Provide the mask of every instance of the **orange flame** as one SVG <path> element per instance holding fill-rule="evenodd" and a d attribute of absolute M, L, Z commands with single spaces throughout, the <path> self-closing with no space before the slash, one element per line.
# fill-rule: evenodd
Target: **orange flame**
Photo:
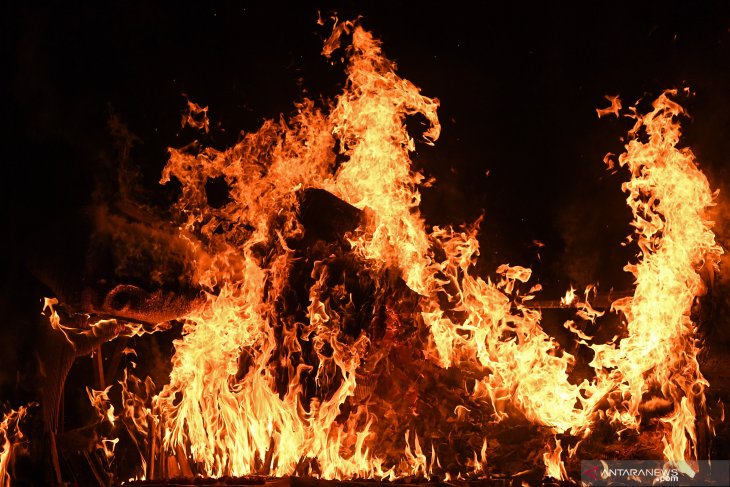
<path fill-rule="evenodd" d="M 621 102 L 619 96 L 613 96 L 607 95 L 603 97 L 610 102 L 611 102 L 611 106 L 607 108 L 601 109 L 596 109 L 597 114 L 599 119 L 604 116 L 611 115 L 618 117 L 620 111 L 622 107 Z"/>

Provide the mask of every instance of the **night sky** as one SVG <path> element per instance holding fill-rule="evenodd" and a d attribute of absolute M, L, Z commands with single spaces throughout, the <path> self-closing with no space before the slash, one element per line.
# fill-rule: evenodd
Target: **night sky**
<path fill-rule="evenodd" d="M 490 2 L 477 8 L 470 2 L 441 2 L 438 7 L 418 3 L 365 1 L 336 6 L 315 2 L 279 3 L 271 2 L 200 2 L 194 7 L 173 2 L 110 2 L 111 6 L 80 6 L 64 1 L 41 7 L 18 2 L 2 7 L 2 192 L 3 249 L 2 317 L 6 337 L 22 300 L 37 303 L 42 289 L 26 269 L 27 248 L 40 247 L 63 258 L 74 253 L 80 231 L 67 217 L 89 202 L 99 183 L 113 173 L 116 146 L 108 122 L 113 114 L 138 138 L 130 157 L 141 173 L 141 191 L 160 209 L 174 200 L 174 188 L 156 185 L 170 146 L 179 148 L 199 136 L 179 126 L 186 96 L 209 109 L 213 130 L 203 141 L 221 149 L 237 141 L 240 131 L 255 131 L 264 119 L 289 113 L 303 96 L 318 100 L 329 100 L 341 90 L 344 80 L 342 63 L 329 64 L 319 53 L 332 25 L 317 26 L 318 13 L 327 20 L 335 11 L 342 20 L 362 16 L 362 25 L 383 41 L 384 53 L 398 64 L 399 74 L 441 101 L 442 138 L 432 147 L 418 144 L 414 165 L 437 180 L 435 187 L 423 191 L 423 212 L 429 224 L 468 223 L 483 215 L 481 273 L 488 275 L 501 263 L 531 266 L 549 294 L 562 294 L 569 284 L 584 285 L 597 281 L 606 288 L 627 289 L 632 278 L 621 269 L 636 250 L 619 246 L 629 232 L 629 213 L 619 186 L 627 173 L 609 174 L 601 160 L 607 152 L 621 153 L 621 138 L 632 125 L 631 119 L 597 118 L 595 108 L 609 106 L 603 95 L 620 95 L 626 106 L 642 99 L 644 108 L 665 89 L 689 87 L 695 95 L 680 100 L 693 117 L 686 123 L 686 138 L 714 186 L 730 193 L 730 4 L 726 2 L 584 2 L 579 6 L 531 5 L 525 2 Z M 52 234 L 45 231 L 51 223 L 64 231 Z"/>

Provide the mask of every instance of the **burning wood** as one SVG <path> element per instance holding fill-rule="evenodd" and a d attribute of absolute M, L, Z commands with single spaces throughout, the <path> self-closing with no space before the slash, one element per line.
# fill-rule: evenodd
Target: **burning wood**
<path fill-rule="evenodd" d="M 126 244 L 115 275 L 151 270 L 157 286 L 151 289 L 128 282 L 106 282 L 103 292 L 68 293 L 62 285 L 54 288 L 61 300 L 47 298 L 45 309 L 50 325 L 43 357 L 54 367 L 46 376 L 44 413 L 48 450 L 55 459 L 59 396 L 74 358 L 95 351 L 95 390 L 88 391 L 105 433 L 84 456 L 90 477 L 99 485 L 109 484 L 107 473 L 138 480 L 188 477 L 296 476 L 286 482 L 299 485 L 325 483 L 319 479 L 505 479 L 524 474 L 526 478 L 564 480 L 568 475 L 564 461 L 577 462 L 576 451 L 596 446 L 598 430 L 613 438 L 616 431 L 639 431 L 650 414 L 657 415 L 665 459 L 691 477 L 695 473 L 687 462 L 698 458 L 697 421 L 706 417 L 704 392 L 708 384 L 699 369 L 696 328 L 691 316 L 693 303 L 703 292 L 701 267 L 715 268 L 721 254 L 705 212 L 715 197 L 688 149 L 677 149 L 680 108 L 667 91 L 647 115 L 639 115 L 619 162 L 632 176 L 624 185 L 640 250 L 636 262 L 626 266 L 638 283 L 631 293 L 596 294 L 594 289 L 556 301 L 534 301 L 536 286 L 525 292 L 532 270 L 519 266 L 498 266 L 494 280 L 475 276 L 478 225 L 428 228 L 418 209 L 424 177 L 410 166 L 415 137 L 406 129 L 406 118 L 417 114 L 426 121 L 420 140 L 432 145 L 439 136 L 438 102 L 398 75 L 376 39 L 355 22 L 337 23 L 324 51 L 328 58 L 348 35 L 346 88 L 329 108 L 304 100 L 291 120 L 269 121 L 225 151 L 194 144 L 171 151 L 161 182 L 178 181 L 181 188 L 171 221 L 161 230 L 124 216 L 102 214 L 96 241 L 116 237 Z M 170 320 L 182 321 L 182 336 L 175 340 L 169 381 L 160 388 L 126 370 L 120 384 L 113 381 L 125 345 L 121 341 L 105 371 L 99 345 L 116 337 L 129 338 L 170 328 Z M 591 373 L 579 381 L 574 373 L 576 358 L 543 329 L 541 308 L 577 308 L 576 320 L 595 324 L 609 307 L 623 315 L 626 335 L 601 342 L 572 322 L 566 324 Z M 208 131 L 207 109 L 191 102 L 183 122 Z M 214 205 L 207 189 L 211 179 L 223 182 L 227 196 Z M 114 464 L 116 441 L 127 443 L 127 465 Z M 532 456 L 514 460 L 515 441 L 531 446 Z M 109 391 L 121 385 L 119 407 L 113 409 Z M 612 98 L 612 107 L 597 114 L 619 113 L 618 98 Z M 55 461 L 55 481 L 61 482 L 61 466 Z M 0 458 L 7 465 L 8 440 Z"/>
<path fill-rule="evenodd" d="M 564 298 L 549 300 L 531 300 L 525 305 L 529 308 L 540 309 L 554 309 L 579 308 L 587 303 L 592 307 L 596 309 L 610 309 L 613 303 L 618 300 L 624 298 L 629 297 L 633 295 L 633 291 L 612 291 L 605 293 L 599 293 L 587 300 L 576 297 L 568 301 Z"/>

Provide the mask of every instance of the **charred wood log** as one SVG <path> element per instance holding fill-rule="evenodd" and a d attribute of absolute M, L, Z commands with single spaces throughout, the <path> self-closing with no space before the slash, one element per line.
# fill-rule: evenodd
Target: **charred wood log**
<path fill-rule="evenodd" d="M 600 293 L 588 300 L 588 302 L 593 309 L 604 310 L 610 309 L 613 302 L 619 299 L 634 295 L 632 290 L 620 291 L 614 291 L 612 290 L 607 293 Z M 575 300 L 568 304 L 563 303 L 560 299 L 548 300 L 534 300 L 523 303 L 527 308 L 538 309 L 564 309 L 577 308 L 587 302 L 581 297 L 576 297 Z"/>
<path fill-rule="evenodd" d="M 308 241 L 319 240 L 330 242 L 344 242 L 344 236 L 349 232 L 354 231 L 361 222 L 363 215 L 362 211 L 347 203 L 325 190 L 314 188 L 303 189 L 300 195 L 299 219 L 306 231 Z"/>

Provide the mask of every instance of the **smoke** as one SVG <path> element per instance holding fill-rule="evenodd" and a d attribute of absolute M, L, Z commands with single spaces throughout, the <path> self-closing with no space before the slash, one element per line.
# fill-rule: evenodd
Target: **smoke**
<path fill-rule="evenodd" d="M 614 177 L 610 177 L 574 192 L 558 207 L 562 210 L 554 217 L 557 234 L 562 246 L 551 268 L 556 281 L 564 284 L 565 289 L 569 284 L 580 289 L 592 284 L 598 284 L 600 292 L 607 292 L 612 288 L 618 291 L 624 291 L 632 288 L 633 280 L 630 274 L 624 271 L 624 266 L 630 261 L 635 260 L 636 249 L 634 245 L 625 245 L 626 237 L 634 232 L 629 225 L 631 215 L 620 189 L 621 181 Z"/>
<path fill-rule="evenodd" d="M 715 224 L 714 229 L 717 241 L 725 251 L 721 258 L 718 271 L 707 269 L 709 285 L 709 290 L 707 298 L 703 300 L 702 316 L 704 324 L 705 339 L 710 345 L 710 353 L 725 353 L 730 347 L 730 197 L 730 188 L 722 187 L 719 193 L 716 206 L 709 213 Z"/>
<path fill-rule="evenodd" d="M 131 153 L 134 147 L 142 143 L 142 139 L 130 131 L 119 115 L 109 105 L 108 128 L 109 132 L 113 139 L 116 156 L 111 164 L 107 164 L 107 172 L 115 177 L 120 200 L 124 202 L 139 201 L 139 191 L 143 188 L 141 171 L 137 165 L 133 164 Z M 96 197 L 101 198 L 105 194 L 99 192 L 97 187 Z"/>
<path fill-rule="evenodd" d="M 599 270 L 600 252 L 596 245 L 591 212 L 586 205 L 576 205 L 569 211 L 565 212 L 560 215 L 558 224 L 560 228 L 564 246 L 564 256 L 560 265 L 569 282 L 580 289 L 596 281 Z"/>

